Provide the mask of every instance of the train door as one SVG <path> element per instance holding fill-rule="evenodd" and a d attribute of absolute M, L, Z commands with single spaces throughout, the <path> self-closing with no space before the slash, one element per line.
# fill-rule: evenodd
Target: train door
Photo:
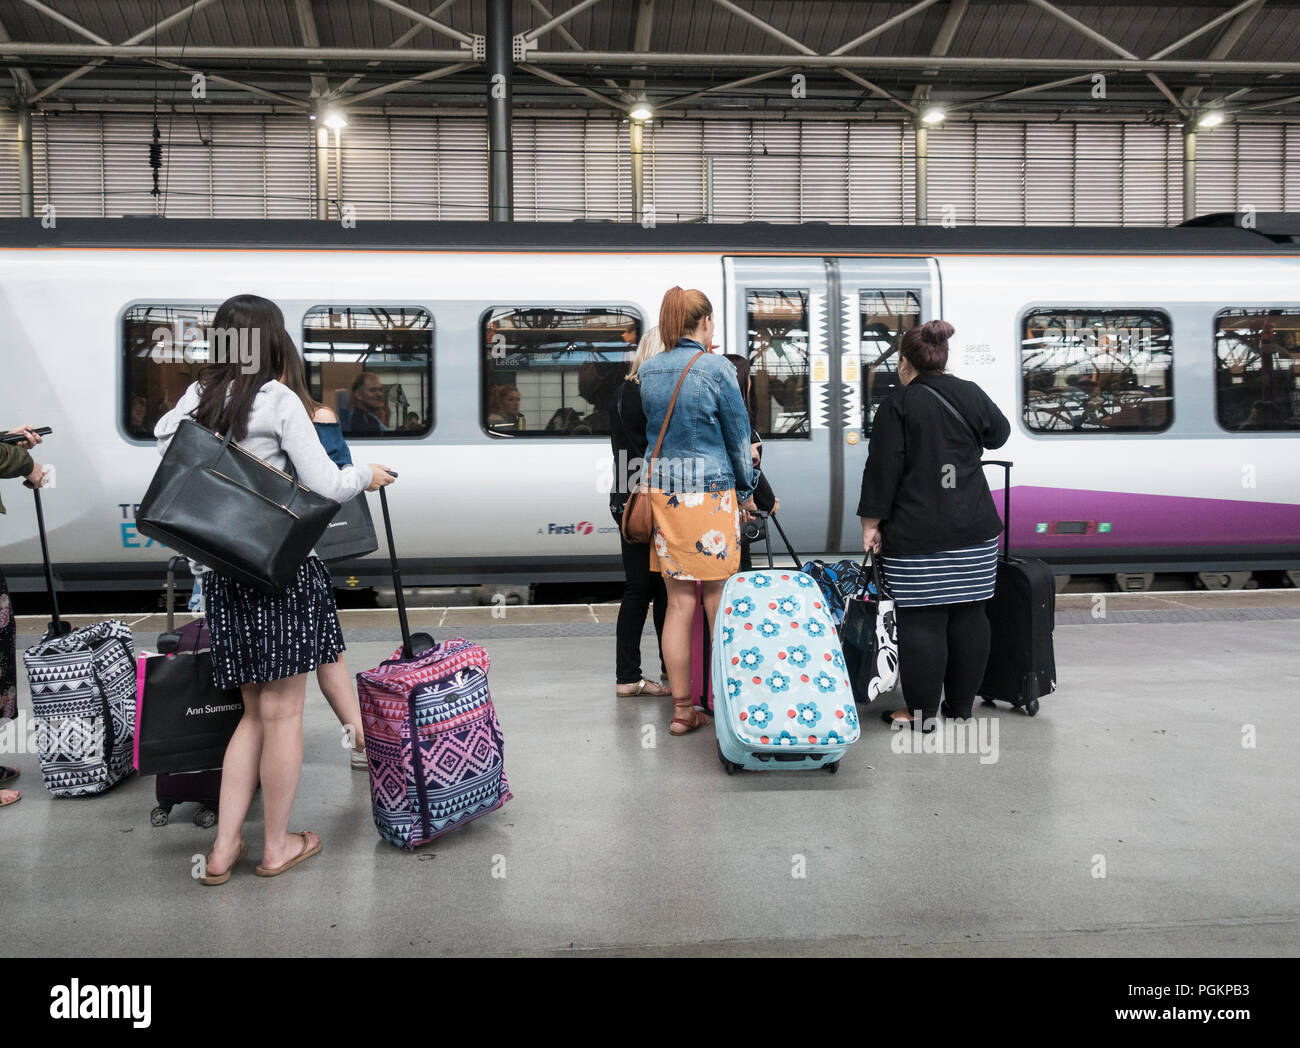
<path fill-rule="evenodd" d="M 941 307 L 938 267 L 933 259 L 900 259 L 843 258 L 826 261 L 830 294 L 840 304 L 838 329 L 831 334 L 840 352 L 831 352 L 830 373 L 837 381 L 839 418 L 827 420 L 833 431 L 830 469 L 837 482 L 831 485 L 832 501 L 828 508 L 831 526 L 826 542 L 826 550 L 860 552 L 860 528 L 856 511 L 872 420 L 880 404 L 896 388 L 899 345 L 904 331 L 939 315 Z"/>
<path fill-rule="evenodd" d="M 828 506 L 833 478 L 827 400 L 832 378 L 826 265 L 822 258 L 728 257 L 724 259 L 725 301 L 725 352 L 746 357 L 751 364 L 751 405 L 755 426 L 764 444 L 763 470 L 780 502 L 779 516 L 798 552 L 806 558 L 824 551 L 828 530 Z"/>

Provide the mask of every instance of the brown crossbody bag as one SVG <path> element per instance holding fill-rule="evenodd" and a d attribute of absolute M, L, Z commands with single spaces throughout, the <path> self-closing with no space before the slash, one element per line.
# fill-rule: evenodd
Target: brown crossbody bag
<path fill-rule="evenodd" d="M 648 483 L 643 481 L 631 493 L 623 513 L 620 525 L 623 538 L 629 543 L 650 543 L 653 532 L 653 520 Z M 658 457 L 675 405 L 686 375 L 694 364 L 707 351 L 701 350 L 687 364 L 683 370 L 672 395 L 654 450 L 645 463 L 643 477 L 649 477 L 652 462 Z"/>

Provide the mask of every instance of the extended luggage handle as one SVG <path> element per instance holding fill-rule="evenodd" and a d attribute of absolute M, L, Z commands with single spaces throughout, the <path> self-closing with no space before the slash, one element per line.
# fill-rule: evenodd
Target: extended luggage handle
<path fill-rule="evenodd" d="M 403 658 L 409 660 L 430 650 L 436 646 L 436 640 L 429 634 L 421 632 L 412 634 L 409 625 L 403 589 L 395 546 L 385 487 L 380 487 L 379 492 L 386 537 L 390 554 L 390 560 L 395 591 L 395 595 L 403 641 Z M 395 472 L 389 471 L 390 475 L 397 476 Z"/>
<path fill-rule="evenodd" d="M 1007 460 L 981 460 L 980 466 L 998 466 L 1004 468 L 1004 499 L 1002 559 L 1006 561 L 1009 557 L 1010 515 L 1010 492 L 1011 488 L 1010 477 L 1011 468 L 1015 463 Z"/>
<path fill-rule="evenodd" d="M 784 530 L 774 514 L 766 511 L 756 510 L 752 511 L 759 519 L 764 519 L 775 525 L 777 530 L 780 535 L 787 550 L 794 562 L 795 570 L 802 570 L 802 561 L 794 549 Z M 769 562 L 769 570 L 774 570 L 774 561 L 769 530 L 764 536 L 767 555 Z"/>
<path fill-rule="evenodd" d="M 52 616 L 42 640 L 46 641 L 71 633 L 72 626 L 61 619 L 48 547 L 48 543 L 42 504 L 39 488 L 32 486 L 46 583 L 51 603 Z"/>
<path fill-rule="evenodd" d="M 172 654 L 180 649 L 181 638 L 175 627 L 175 574 L 178 564 L 185 563 L 188 567 L 188 558 L 178 554 L 170 559 L 167 566 L 165 603 L 166 615 L 166 630 L 157 639 L 156 646 L 160 654 Z M 200 638 L 196 631 L 193 652 L 198 653 Z"/>

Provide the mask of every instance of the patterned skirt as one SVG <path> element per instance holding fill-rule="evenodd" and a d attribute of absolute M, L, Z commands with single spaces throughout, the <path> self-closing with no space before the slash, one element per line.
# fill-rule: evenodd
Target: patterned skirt
<path fill-rule="evenodd" d="M 650 493 L 653 521 L 653 531 L 650 553 L 650 570 L 671 578 L 686 581 L 724 580 L 739 571 L 740 553 L 739 513 L 734 489 L 709 493 L 667 493 L 652 488 Z"/>
<path fill-rule="evenodd" d="M 213 674 L 216 687 L 223 690 L 244 684 L 265 683 L 315 671 L 321 664 L 335 662 L 345 648 L 330 578 L 322 562 L 313 555 L 300 567 L 294 581 L 282 592 L 270 596 L 214 571 L 207 571 L 202 578 L 208 625 L 211 633 Z"/>
<path fill-rule="evenodd" d="M 942 552 L 908 555 L 884 555 L 881 559 L 885 580 L 899 608 L 906 608 L 987 600 L 992 597 L 995 584 L 999 539 L 995 537 L 979 545 Z"/>
<path fill-rule="evenodd" d="M 16 717 L 17 710 L 16 631 L 16 625 L 4 575 L 0 570 L 0 719 L 10 719 Z"/>

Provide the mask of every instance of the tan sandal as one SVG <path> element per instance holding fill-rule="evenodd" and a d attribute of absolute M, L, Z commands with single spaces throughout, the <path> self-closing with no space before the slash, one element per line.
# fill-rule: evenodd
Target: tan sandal
<path fill-rule="evenodd" d="M 642 696 L 659 697 L 666 697 L 671 695 L 671 690 L 649 680 L 642 678 L 636 685 L 616 685 L 616 697 L 638 697 Z M 623 687 L 632 687 L 632 691 L 622 691 Z"/>
<path fill-rule="evenodd" d="M 8 790 L 0 790 L 0 807 L 7 806 L 16 803 L 20 800 L 22 795 L 18 791 Z M 11 793 L 14 795 L 8 800 L 3 799 L 4 793 Z"/>
<path fill-rule="evenodd" d="M 205 886 L 220 886 L 229 880 L 234 869 L 246 858 L 248 850 L 246 843 L 241 841 L 240 849 L 236 858 L 222 874 L 210 875 L 206 874 L 200 878 L 200 883 Z M 205 869 L 211 858 L 211 849 L 205 856 Z"/>
<path fill-rule="evenodd" d="M 711 717 L 704 710 L 695 709 L 691 700 L 678 700 L 674 699 L 675 712 L 687 710 L 692 714 L 689 719 L 681 717 L 674 717 L 670 725 L 669 732 L 675 736 L 682 736 L 712 723 Z M 674 729 L 679 725 L 685 725 L 680 731 Z"/>
<path fill-rule="evenodd" d="M 275 877 L 317 854 L 322 850 L 322 844 L 318 838 L 314 847 L 310 846 L 309 841 L 312 831 L 298 831 L 292 835 L 301 837 L 303 842 L 302 849 L 297 856 L 280 866 L 273 868 L 268 868 L 259 864 L 255 871 L 258 877 Z"/>

